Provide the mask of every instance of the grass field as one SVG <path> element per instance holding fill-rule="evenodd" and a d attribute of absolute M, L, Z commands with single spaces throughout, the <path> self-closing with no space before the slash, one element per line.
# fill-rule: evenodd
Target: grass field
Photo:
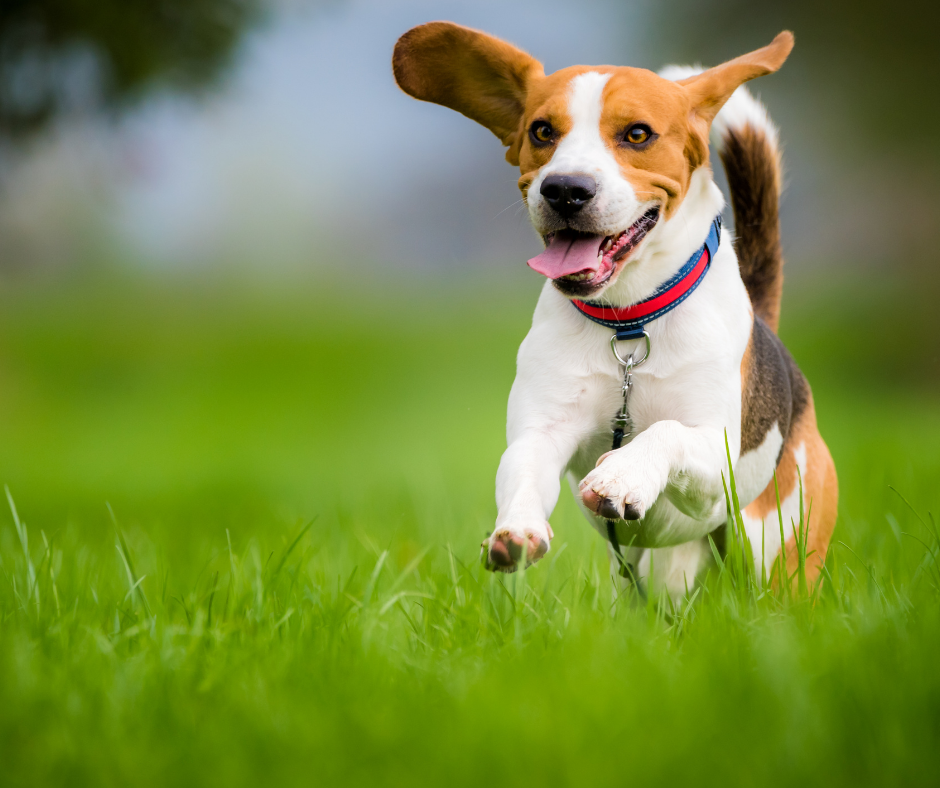
<path fill-rule="evenodd" d="M 0 785 L 620 785 L 661 783 L 879 785 L 932 783 L 940 763 L 940 545 L 928 512 L 940 510 L 940 338 L 924 287 L 813 282 L 788 290 L 782 333 L 814 387 L 820 424 L 839 468 L 842 505 L 825 584 L 811 601 L 758 593 L 729 567 L 670 615 L 656 604 L 612 607 L 603 543 L 580 518 L 566 490 L 552 520 L 556 538 L 548 558 L 524 574 L 494 577 L 478 566 L 479 542 L 494 520 L 493 479 L 504 442 L 504 410 L 519 345 L 537 295 L 532 279 L 494 296 L 478 282 L 453 282 L 422 290 L 399 284 L 355 298 L 355 311 L 309 287 L 263 289 L 204 281 L 148 282 L 101 277 L 64 284 L 5 286 L 0 293 L 0 474 L 19 512 L 0 515 Z"/>

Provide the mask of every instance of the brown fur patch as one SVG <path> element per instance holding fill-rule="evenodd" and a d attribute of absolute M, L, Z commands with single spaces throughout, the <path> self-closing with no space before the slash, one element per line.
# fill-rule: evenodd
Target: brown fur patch
<path fill-rule="evenodd" d="M 720 154 L 726 172 L 735 220 L 735 248 L 741 273 L 756 314 L 776 333 L 778 327 L 783 278 L 782 271 L 783 261 L 778 210 L 781 187 L 781 163 L 777 149 L 761 130 L 746 126 L 739 129 L 729 129 L 724 138 L 724 145 Z"/>
<path fill-rule="evenodd" d="M 799 483 L 795 453 L 797 448 L 811 438 L 815 428 L 815 412 L 810 400 L 809 408 L 804 411 L 801 418 L 796 420 L 784 443 L 776 469 L 777 490 L 772 480 L 760 495 L 745 508 L 746 515 L 761 520 L 776 518 L 778 489 L 781 502 L 791 495 Z"/>
<path fill-rule="evenodd" d="M 517 154 L 523 129 L 520 124 L 530 83 L 545 75 L 542 66 L 535 58 L 510 44 L 488 34 L 448 22 L 431 22 L 411 29 L 398 39 L 394 48 L 392 66 L 396 82 L 406 93 L 420 100 L 437 103 L 455 110 L 488 128 L 508 147 L 507 158 L 512 164 L 518 164 Z"/>
<path fill-rule="evenodd" d="M 759 317 L 755 317 L 749 342 L 741 365 L 742 381 L 742 411 L 741 454 L 752 451 L 762 444 L 768 432 L 777 424 L 786 445 L 791 426 L 795 424 L 806 407 L 810 397 L 808 384 L 792 358 L 780 340 Z"/>

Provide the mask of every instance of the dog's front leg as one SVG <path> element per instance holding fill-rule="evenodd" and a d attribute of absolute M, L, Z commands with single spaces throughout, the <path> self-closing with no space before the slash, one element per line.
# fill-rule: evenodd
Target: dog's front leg
<path fill-rule="evenodd" d="M 502 457 L 497 474 L 496 487 L 498 515 L 494 531 L 482 545 L 487 552 L 487 568 L 499 571 L 515 571 L 525 552 L 528 564 L 537 561 L 548 551 L 553 533 L 548 519 L 556 503 L 560 490 L 560 478 L 575 448 L 563 435 L 553 435 L 546 431 L 537 429 L 527 429 L 512 441 Z"/>
<path fill-rule="evenodd" d="M 596 425 L 591 419 L 592 407 L 596 411 L 595 393 L 582 372 L 576 369 L 565 354 L 559 351 L 560 342 L 552 334 L 546 338 L 537 330 L 532 331 L 520 350 L 517 375 L 509 399 L 507 426 L 508 447 L 501 458 L 496 481 L 496 498 L 498 513 L 494 531 L 483 544 L 488 569 L 507 572 L 514 571 L 523 559 L 533 563 L 548 551 L 553 534 L 548 519 L 558 499 L 563 474 L 580 444 Z"/>
<path fill-rule="evenodd" d="M 710 530 L 706 524 L 723 505 L 724 491 L 721 475 L 726 463 L 724 431 L 714 427 L 689 427 L 675 420 L 663 420 L 652 424 L 625 447 L 605 454 L 598 460 L 597 467 L 584 478 L 580 485 L 582 499 L 587 507 L 599 515 L 611 519 L 641 520 L 664 491 L 672 503 L 685 514 L 703 523 L 701 534 L 687 534 L 688 539 L 702 536 Z"/>

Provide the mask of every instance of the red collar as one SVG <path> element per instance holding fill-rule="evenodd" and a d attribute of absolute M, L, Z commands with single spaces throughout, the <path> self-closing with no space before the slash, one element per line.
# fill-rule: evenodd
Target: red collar
<path fill-rule="evenodd" d="M 618 339 L 632 339 L 642 337 L 647 324 L 673 309 L 689 297 L 702 280 L 709 269 L 720 242 L 721 219 L 719 215 L 713 221 L 708 235 L 703 244 L 671 279 L 664 283 L 647 299 L 625 307 L 610 307 L 586 301 L 572 300 L 573 305 L 590 320 L 615 330 Z"/>

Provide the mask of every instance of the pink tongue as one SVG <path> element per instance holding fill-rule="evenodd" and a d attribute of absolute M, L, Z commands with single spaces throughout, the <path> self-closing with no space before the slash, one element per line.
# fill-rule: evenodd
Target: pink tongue
<path fill-rule="evenodd" d="M 584 271 L 596 272 L 599 267 L 599 251 L 606 237 L 597 235 L 577 235 L 565 230 L 556 232 L 546 251 L 527 261 L 528 265 L 537 272 L 553 279 Z"/>

